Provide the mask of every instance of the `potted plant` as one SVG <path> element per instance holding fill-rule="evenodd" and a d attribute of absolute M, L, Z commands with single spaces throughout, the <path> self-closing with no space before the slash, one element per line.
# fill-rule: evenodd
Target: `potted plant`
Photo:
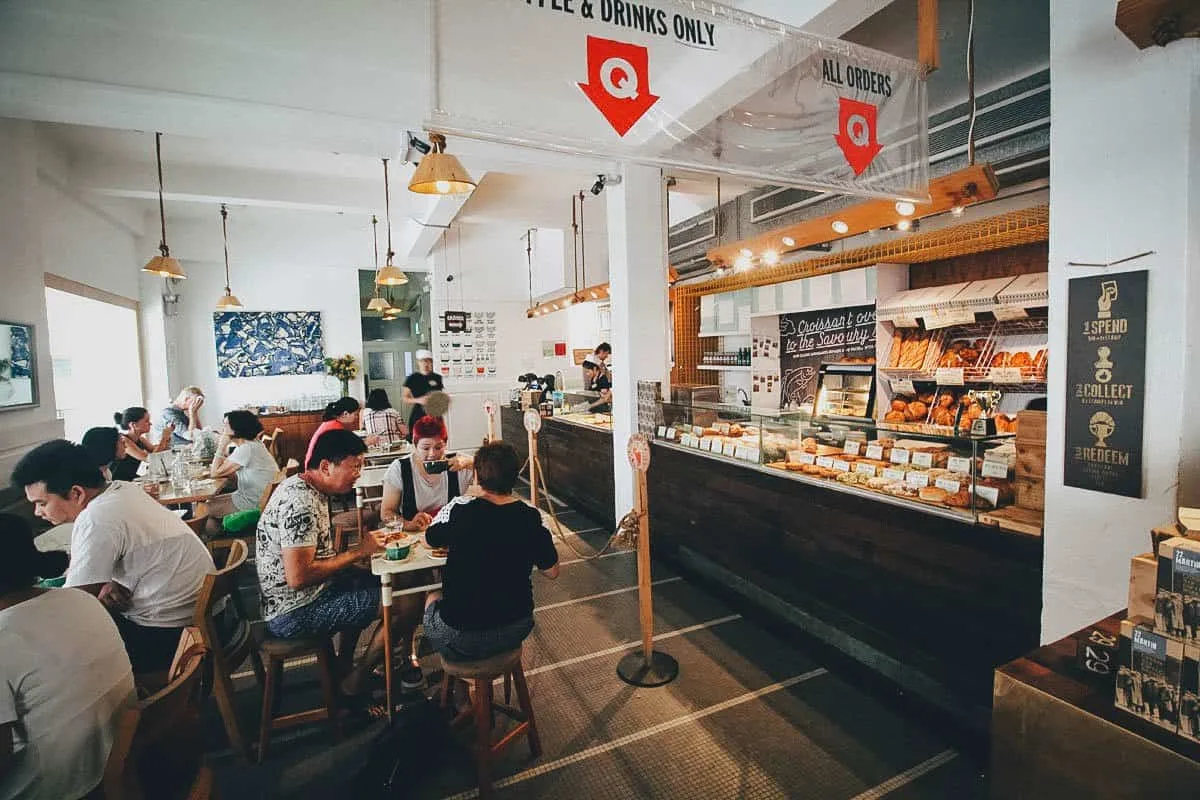
<path fill-rule="evenodd" d="M 353 355 L 348 354 L 338 357 L 325 357 L 324 363 L 328 373 L 339 380 L 341 384 L 342 397 L 349 396 L 349 382 L 357 376 L 359 367 L 357 361 Z"/>

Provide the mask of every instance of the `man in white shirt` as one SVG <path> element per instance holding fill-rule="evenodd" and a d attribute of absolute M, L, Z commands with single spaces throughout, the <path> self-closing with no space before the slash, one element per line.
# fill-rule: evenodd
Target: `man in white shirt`
<path fill-rule="evenodd" d="M 81 447 L 61 439 L 41 445 L 24 456 L 13 469 L 12 484 L 23 487 L 37 515 L 54 524 L 74 522 L 71 541 L 71 559 L 64 585 L 79 588 L 98 597 L 114 617 L 135 673 L 163 671 L 169 667 L 183 628 L 190 623 L 203 578 L 215 568 L 208 550 L 179 517 L 165 508 L 134 484 L 118 481 L 107 483 Z"/>

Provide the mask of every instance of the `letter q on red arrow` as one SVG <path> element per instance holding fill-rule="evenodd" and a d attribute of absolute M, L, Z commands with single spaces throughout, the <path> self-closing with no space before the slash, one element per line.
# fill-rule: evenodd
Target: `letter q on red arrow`
<path fill-rule="evenodd" d="M 877 139 L 877 107 L 871 104 L 842 97 L 839 100 L 839 129 L 834 138 L 856 176 L 860 176 L 870 165 L 882 148 Z"/>
<path fill-rule="evenodd" d="M 606 119 L 619 136 L 623 137 L 649 110 L 660 98 L 650 91 L 649 78 L 649 55 L 647 47 L 588 35 L 587 40 L 588 79 L 586 83 L 576 84 Z"/>

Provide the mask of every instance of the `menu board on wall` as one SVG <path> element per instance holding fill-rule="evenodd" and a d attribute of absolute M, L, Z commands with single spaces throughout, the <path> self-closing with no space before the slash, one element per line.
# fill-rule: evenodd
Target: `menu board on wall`
<path fill-rule="evenodd" d="M 779 331 L 781 343 L 780 365 L 783 389 L 782 401 L 785 406 L 810 407 L 814 400 L 818 371 L 821 364 L 833 362 L 873 362 L 875 357 L 875 304 L 779 315 Z"/>
<path fill-rule="evenodd" d="M 1066 422 L 1064 485 L 1130 497 L 1142 497 L 1142 470 L 1148 271 L 1136 271 L 1069 280 Z"/>

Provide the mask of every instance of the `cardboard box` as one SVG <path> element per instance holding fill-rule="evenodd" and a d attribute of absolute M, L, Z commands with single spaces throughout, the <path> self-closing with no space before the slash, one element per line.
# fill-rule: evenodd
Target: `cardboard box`
<path fill-rule="evenodd" d="M 1155 601 L 1157 585 L 1157 558 L 1152 551 L 1131 558 L 1127 615 L 1131 620 L 1153 627 L 1155 615 Z"/>
<path fill-rule="evenodd" d="M 1156 632 L 1185 641 L 1195 643 L 1200 641 L 1200 541 L 1179 537 L 1175 537 L 1160 543 L 1158 551 L 1158 561 L 1154 628 Z"/>
<path fill-rule="evenodd" d="M 1184 657 L 1181 670 L 1180 710 L 1179 733 L 1186 738 L 1200 742 L 1200 647 L 1193 645 L 1184 645 Z"/>
<path fill-rule="evenodd" d="M 1118 708 L 1171 731 L 1178 731 L 1180 714 L 1180 691 L 1184 644 L 1155 632 L 1149 628 L 1126 619 L 1121 622 L 1121 635 L 1118 647 L 1118 669 L 1115 684 L 1115 704 Z"/>

